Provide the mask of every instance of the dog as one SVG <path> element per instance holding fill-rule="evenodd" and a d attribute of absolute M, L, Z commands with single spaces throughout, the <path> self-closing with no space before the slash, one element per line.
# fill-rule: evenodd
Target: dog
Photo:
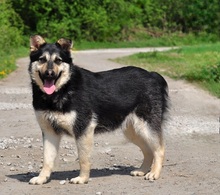
<path fill-rule="evenodd" d="M 44 154 L 43 167 L 38 176 L 30 179 L 29 184 L 42 184 L 47 183 L 49 179 L 54 166 L 54 162 L 57 155 L 61 138 L 64 134 L 75 138 L 77 148 L 80 168 L 80 172 L 79 176 L 71 179 L 69 183 L 82 184 L 89 182 L 91 164 L 90 161 L 90 156 L 93 146 L 93 140 L 94 134 L 112 131 L 117 129 L 121 129 L 127 139 L 139 147 L 143 153 L 144 159 L 142 165 L 137 169 L 130 172 L 131 176 L 143 176 L 148 180 L 155 180 L 159 178 L 165 153 L 162 127 L 166 118 L 169 108 L 168 85 L 164 78 L 159 74 L 155 72 L 149 72 L 143 69 L 132 66 L 95 73 L 77 66 L 73 63 L 71 55 L 72 41 L 64 38 L 59 39 L 56 43 L 47 43 L 44 38 L 39 35 L 30 36 L 30 62 L 28 70 L 30 76 L 33 95 L 33 105 L 38 123 L 42 131 Z"/>

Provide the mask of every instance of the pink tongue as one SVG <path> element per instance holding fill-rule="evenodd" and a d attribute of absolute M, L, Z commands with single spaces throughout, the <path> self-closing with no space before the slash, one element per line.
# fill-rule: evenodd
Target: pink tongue
<path fill-rule="evenodd" d="M 45 80 L 44 83 L 44 91 L 49 95 L 50 95 L 54 92 L 56 88 L 54 84 L 54 81 L 53 80 L 49 81 L 50 80 Z"/>

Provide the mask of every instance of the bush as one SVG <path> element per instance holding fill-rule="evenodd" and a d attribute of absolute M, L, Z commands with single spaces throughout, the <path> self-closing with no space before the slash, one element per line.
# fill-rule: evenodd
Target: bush
<path fill-rule="evenodd" d="M 13 53 L 14 49 L 20 47 L 23 43 L 22 35 L 23 31 L 23 24 L 21 19 L 17 13 L 12 9 L 11 5 L 8 1 L 4 0 L 1 0 L 0 5 L 0 57 L 0 62 L 1 60 L 0 68 L 0 78 L 4 77 L 11 72 L 16 69 L 15 62 L 15 57 Z"/>
<path fill-rule="evenodd" d="M 9 0 L 12 4 L 14 9 L 20 16 L 23 20 L 25 25 L 25 34 L 28 35 L 38 33 L 53 39 L 63 36 L 71 38 L 75 40 L 100 41 L 117 41 L 130 40 L 133 35 L 142 28 L 148 29 L 144 32 L 151 36 L 160 36 L 166 33 L 180 33 L 192 33 L 196 34 L 202 32 L 214 34 L 218 36 L 220 35 L 219 27 L 220 25 L 220 11 L 219 0 L 212 0 L 212 2 L 197 0 L 188 0 L 184 1 L 180 0 L 117 0 L 113 1 L 109 0 L 78 0 L 70 1 L 56 0 L 52 1 L 46 0 L 31 1 L 23 0 Z"/>
<path fill-rule="evenodd" d="M 23 25 L 22 21 L 18 14 L 12 9 L 11 5 L 8 1 L 4 0 L 2 0 L 0 3 L 0 27 L 1 25 L 0 32 L 0 38 L 1 36 L 0 43 L 0 49 L 1 53 L 3 52 L 7 53 L 10 52 L 11 48 L 16 47 L 18 47 L 23 41 L 22 42 Z"/>
<path fill-rule="evenodd" d="M 213 65 L 207 65 L 202 67 L 198 70 L 195 70 L 190 73 L 186 75 L 186 78 L 190 80 L 202 81 L 206 81 L 220 83 L 220 63 Z"/>

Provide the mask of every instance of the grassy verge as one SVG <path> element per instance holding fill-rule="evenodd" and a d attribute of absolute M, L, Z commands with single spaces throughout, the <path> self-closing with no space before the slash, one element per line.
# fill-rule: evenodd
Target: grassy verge
<path fill-rule="evenodd" d="M 167 34 L 160 36 L 149 36 L 148 34 L 144 33 L 139 33 L 132 37 L 131 37 L 129 41 L 119 42 L 89 42 L 85 41 L 75 42 L 74 45 L 74 49 L 77 50 L 89 49 L 110 48 L 117 48 L 148 47 L 171 46 L 196 45 L 197 44 L 212 42 L 214 42 L 217 40 L 216 36 L 202 33 L 200 35 L 196 36 L 192 34 L 185 35 L 183 34 Z M 10 52 L 9 53 L 3 52 L 4 48 L 0 49 L 0 58 L 1 62 L 0 67 L 0 79 L 6 77 L 8 74 L 16 69 L 15 60 L 20 57 L 27 56 L 28 54 L 28 47 L 21 47 L 16 49 L 10 50 L 9 48 Z M 28 36 L 27 38 L 26 36 L 22 38 L 24 39 L 27 44 L 28 42 Z M 50 42 L 49 39 L 48 42 Z M 172 58 L 171 61 L 173 60 Z"/>
<path fill-rule="evenodd" d="M 214 95 L 220 98 L 220 43 L 210 44 L 206 45 L 194 46 L 182 47 L 182 48 L 164 52 L 139 53 L 128 57 L 122 58 L 115 60 L 120 63 L 142 67 L 151 71 L 156 71 L 176 79 L 185 79 L 189 81 L 194 82 L 198 84 L 203 88 L 208 90 Z"/>
<path fill-rule="evenodd" d="M 144 33 L 139 33 L 130 38 L 129 41 L 113 42 L 89 42 L 85 41 L 75 42 L 73 47 L 77 50 L 89 49 L 110 48 L 130 48 L 134 47 L 138 48 L 145 47 L 151 47 L 172 46 L 178 46 L 191 45 L 195 45 L 203 43 L 210 43 L 215 42 L 219 39 L 215 37 L 217 36 L 206 34 L 207 33 L 202 33 L 198 35 L 188 34 L 180 34 L 182 33 L 177 34 L 173 33 L 174 34 L 165 34 L 161 36 L 149 36 L 148 34 Z"/>
<path fill-rule="evenodd" d="M 10 53 L 0 52 L 0 62 L 1 60 L 0 67 L 0 79 L 4 78 L 5 77 L 13 71 L 16 70 L 16 66 L 15 62 L 17 58 L 27 56 L 28 54 L 28 48 L 23 47 L 19 47 L 21 48 L 14 49 L 9 52 Z"/>

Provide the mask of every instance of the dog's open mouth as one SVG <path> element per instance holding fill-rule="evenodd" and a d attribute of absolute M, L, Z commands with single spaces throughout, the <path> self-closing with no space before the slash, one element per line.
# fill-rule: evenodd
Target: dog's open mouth
<path fill-rule="evenodd" d="M 55 82 L 55 80 L 44 79 L 44 87 L 43 88 L 45 92 L 49 95 L 53 94 L 56 89 Z"/>
<path fill-rule="evenodd" d="M 56 88 L 55 84 L 56 84 L 57 81 L 60 77 L 62 73 L 62 70 L 57 77 L 53 76 L 54 77 L 43 77 L 40 73 L 39 71 L 39 73 L 40 77 L 43 82 L 43 88 L 45 93 L 49 95 L 53 94 L 55 92 Z"/>

